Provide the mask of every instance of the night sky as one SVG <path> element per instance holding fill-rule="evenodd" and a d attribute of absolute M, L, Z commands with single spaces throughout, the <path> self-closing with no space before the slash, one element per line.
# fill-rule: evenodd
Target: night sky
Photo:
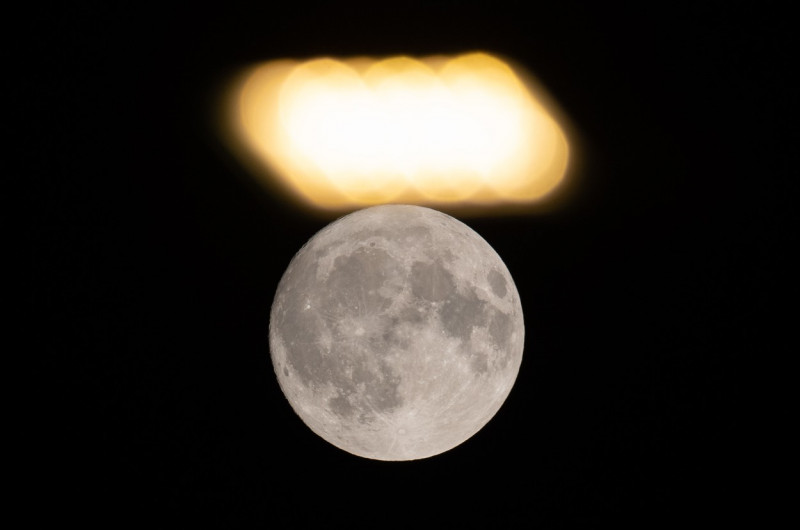
<path fill-rule="evenodd" d="M 789 139 L 783 135 L 789 96 L 788 19 L 762 1 L 747 9 L 724 2 L 698 2 L 681 9 L 672 2 L 645 2 L 629 7 L 561 2 L 288 3 L 280 8 L 265 2 L 151 9 L 97 1 L 58 12 L 42 9 L 23 22 L 29 30 L 32 74 L 19 77 L 29 111 L 21 150 L 33 188 L 29 301 L 36 326 L 30 347 L 41 376 L 33 394 L 32 487 L 42 516 L 101 525 L 117 523 L 309 526 L 414 524 L 418 527 L 540 525 L 545 527 L 634 522 L 645 528 L 671 522 L 733 520 L 755 512 L 749 477 L 757 463 L 749 450 L 750 370 L 770 348 L 771 333 L 762 325 L 779 282 L 773 271 L 788 222 Z M 312 433 L 293 412 L 279 389 L 268 355 L 269 311 L 278 281 L 296 250 L 327 223 L 258 185 L 221 142 L 214 120 L 224 82 L 251 62 L 288 57 L 455 54 L 479 49 L 512 58 L 533 73 L 564 110 L 577 134 L 579 162 L 569 175 L 575 192 L 557 208 L 499 217 L 461 218 L 492 245 L 508 266 L 520 293 L 526 322 L 526 347 L 519 377 L 504 407 L 478 435 L 445 454 L 421 461 L 396 463 L 365 460 L 339 450 Z"/>

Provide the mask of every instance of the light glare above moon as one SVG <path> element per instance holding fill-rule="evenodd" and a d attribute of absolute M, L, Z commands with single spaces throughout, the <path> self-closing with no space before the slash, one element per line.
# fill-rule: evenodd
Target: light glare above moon
<path fill-rule="evenodd" d="M 501 258 L 477 233 L 459 221 L 441 212 L 418 206 L 386 205 L 363 209 L 339 219 L 316 234 L 292 259 L 278 286 L 270 317 L 270 350 L 279 385 L 295 411 L 311 430 L 333 445 L 358 456 L 382 460 L 415 460 L 446 452 L 470 438 L 492 418 L 508 396 L 520 368 L 524 340 L 523 314 L 516 286 Z"/>
<path fill-rule="evenodd" d="M 318 58 L 305 61 L 275 60 L 250 67 L 231 83 L 221 124 L 227 143 L 258 180 L 277 187 L 316 211 L 337 212 L 378 204 L 410 202 L 427 205 L 467 205 L 480 210 L 489 208 L 501 214 L 508 205 L 529 205 L 552 199 L 551 192 L 562 186 L 572 155 L 565 128 L 566 121 L 544 90 L 521 66 L 482 51 L 453 56 Z"/>

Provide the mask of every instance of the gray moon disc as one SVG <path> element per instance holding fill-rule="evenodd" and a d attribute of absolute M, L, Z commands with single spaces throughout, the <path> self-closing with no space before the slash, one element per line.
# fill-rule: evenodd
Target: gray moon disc
<path fill-rule="evenodd" d="M 411 460 L 429 457 L 452 449 L 479 431 L 499 410 L 514 384 L 522 360 L 524 329 L 522 310 L 516 286 L 500 257 L 476 232 L 452 217 L 432 209 L 407 205 L 383 205 L 357 211 L 333 222 L 310 239 L 293 258 L 279 284 L 271 310 L 269 339 L 272 361 L 281 388 L 296 413 L 310 429 L 335 446 L 358 456 L 381 460 Z"/>

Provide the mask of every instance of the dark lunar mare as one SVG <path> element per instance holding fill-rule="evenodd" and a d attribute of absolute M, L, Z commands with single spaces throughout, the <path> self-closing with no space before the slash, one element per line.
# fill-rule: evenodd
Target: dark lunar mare
<path fill-rule="evenodd" d="M 388 279 L 405 273 L 400 266 L 386 251 L 364 245 L 348 256 L 338 256 L 325 282 L 325 289 L 319 290 L 308 284 L 307 278 L 316 276 L 317 263 L 300 260 L 285 277 L 280 289 L 285 294 L 281 301 L 283 309 L 278 313 L 276 325 L 282 330 L 282 338 L 289 352 L 287 361 L 305 386 L 312 387 L 328 384 L 337 389 L 338 395 L 330 399 L 329 404 L 332 410 L 341 415 L 349 417 L 354 413 L 353 405 L 348 398 L 361 390 L 369 406 L 376 412 L 385 412 L 395 409 L 403 403 L 398 390 L 400 378 L 385 361 L 373 354 L 383 350 L 381 343 L 391 336 L 384 331 L 392 325 L 385 313 L 391 304 L 393 298 L 378 294 L 379 289 L 387 284 Z M 371 316 L 377 317 L 377 325 L 365 331 L 365 336 L 355 336 L 352 329 L 343 324 L 349 321 L 364 321 Z"/>

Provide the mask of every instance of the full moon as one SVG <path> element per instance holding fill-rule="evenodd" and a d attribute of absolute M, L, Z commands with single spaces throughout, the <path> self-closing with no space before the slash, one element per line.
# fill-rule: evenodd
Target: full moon
<path fill-rule="evenodd" d="M 360 210 L 331 223 L 310 239 L 292 259 L 279 284 L 271 310 L 269 338 L 272 362 L 281 388 L 295 412 L 312 431 L 338 448 L 362 457 L 390 461 L 424 459 L 447 451 L 472 437 L 496 414 L 510 392 L 521 365 L 524 340 L 523 314 L 517 289 L 503 261 L 486 241 L 460 221 L 432 209 L 407 205 L 383 205 Z"/>

